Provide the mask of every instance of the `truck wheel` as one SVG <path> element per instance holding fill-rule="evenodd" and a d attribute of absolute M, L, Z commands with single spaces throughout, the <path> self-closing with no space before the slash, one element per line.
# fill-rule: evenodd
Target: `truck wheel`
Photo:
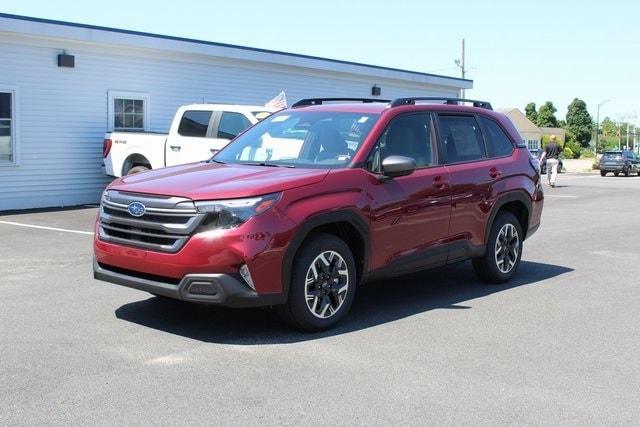
<path fill-rule="evenodd" d="M 306 331 L 318 331 L 332 327 L 346 316 L 354 299 L 357 280 L 355 262 L 352 254 L 345 242 L 331 234 L 316 234 L 305 242 L 296 256 L 293 264 L 288 301 L 285 305 L 276 307 L 278 314 L 288 323 L 298 329 Z"/>
<path fill-rule="evenodd" d="M 618 177 L 619 176 L 619 172 L 614 172 L 614 176 Z"/>
<path fill-rule="evenodd" d="M 606 171 L 602 171 L 601 169 L 600 174 L 602 177 L 606 176 L 607 172 Z"/>
<path fill-rule="evenodd" d="M 505 282 L 513 276 L 519 265 L 522 253 L 523 235 L 521 226 L 517 218 L 510 212 L 503 211 L 498 213 L 492 225 L 487 244 L 485 254 L 483 257 L 473 259 L 473 266 L 476 273 L 483 281 L 496 284 Z"/>
<path fill-rule="evenodd" d="M 626 169 L 625 169 L 623 173 L 624 173 L 625 177 L 629 177 L 630 173 L 630 169 L 628 168 Z"/>
<path fill-rule="evenodd" d="M 146 166 L 141 165 L 131 168 L 127 173 L 127 175 L 132 175 L 137 173 L 144 172 L 150 170 L 150 168 Z"/>

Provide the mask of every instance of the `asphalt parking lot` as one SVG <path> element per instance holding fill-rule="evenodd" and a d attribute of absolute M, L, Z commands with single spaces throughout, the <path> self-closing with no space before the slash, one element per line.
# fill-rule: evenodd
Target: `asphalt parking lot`
<path fill-rule="evenodd" d="M 640 177 L 623 178 L 562 174 L 556 189 L 548 189 L 541 230 L 525 243 L 523 261 L 516 279 L 504 286 L 486 286 L 476 281 L 469 262 L 360 288 L 348 321 L 329 333 L 311 334 L 292 332 L 268 309 L 231 310 L 164 301 L 141 292 L 91 279 L 91 233 L 96 207 L 0 216 L 0 286 L 3 292 L 0 313 L 0 424 L 354 424 L 365 425 L 410 424 L 636 424 L 640 418 L 640 292 L 637 263 L 640 259 Z"/>

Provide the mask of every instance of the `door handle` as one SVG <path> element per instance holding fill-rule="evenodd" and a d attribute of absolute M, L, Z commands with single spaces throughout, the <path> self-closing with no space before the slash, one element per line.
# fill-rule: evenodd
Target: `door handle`
<path fill-rule="evenodd" d="M 170 148 L 173 151 L 179 151 L 181 150 L 181 146 L 171 145 Z"/>
<path fill-rule="evenodd" d="M 446 187 L 448 184 L 448 182 L 441 176 L 437 176 L 433 179 L 432 186 L 438 189 L 442 189 Z"/>
<path fill-rule="evenodd" d="M 501 173 L 497 168 L 493 167 L 489 170 L 489 176 L 493 179 L 494 179 L 498 178 L 501 174 Z"/>

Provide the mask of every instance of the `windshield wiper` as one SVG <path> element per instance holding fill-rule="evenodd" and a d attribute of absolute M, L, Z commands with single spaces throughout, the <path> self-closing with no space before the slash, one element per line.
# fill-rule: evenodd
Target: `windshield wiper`
<path fill-rule="evenodd" d="M 213 159 L 211 159 L 208 161 L 209 163 L 214 162 L 220 164 L 226 164 L 225 162 L 218 160 L 211 158 Z"/>
<path fill-rule="evenodd" d="M 240 165 L 257 166 L 276 167 L 295 168 L 295 166 L 293 165 L 281 164 L 277 164 L 262 162 L 245 162 L 243 163 L 239 163 Z"/>

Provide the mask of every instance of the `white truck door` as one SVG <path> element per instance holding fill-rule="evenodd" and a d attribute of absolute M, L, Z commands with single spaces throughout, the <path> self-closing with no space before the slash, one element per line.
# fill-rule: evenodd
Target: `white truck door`
<path fill-rule="evenodd" d="M 177 123 L 178 117 L 174 121 L 165 145 L 166 160 L 166 166 L 171 166 L 188 163 L 206 160 L 212 156 L 213 145 L 210 136 L 214 121 L 217 119 L 217 115 L 214 111 L 200 110 L 185 110 Z M 177 114 L 181 114 L 180 109 Z"/>

